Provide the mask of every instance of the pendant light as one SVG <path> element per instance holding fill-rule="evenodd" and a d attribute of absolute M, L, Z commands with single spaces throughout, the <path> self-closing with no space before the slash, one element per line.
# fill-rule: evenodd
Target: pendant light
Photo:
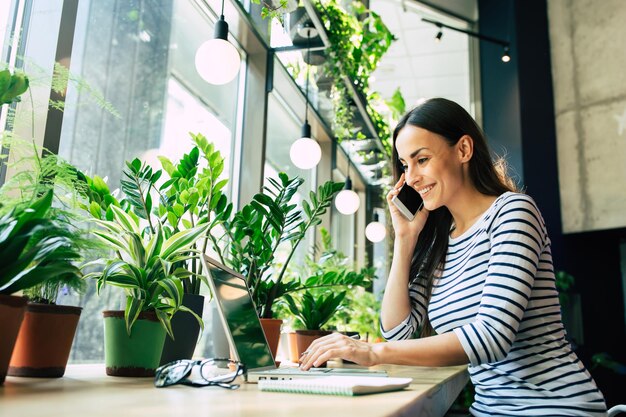
<path fill-rule="evenodd" d="M 241 60 L 239 53 L 233 44 L 228 41 L 228 25 L 224 17 L 224 0 L 222 0 L 221 12 L 219 20 L 215 23 L 214 34 L 214 38 L 203 43 L 196 52 L 195 59 L 195 63 L 196 69 L 200 76 L 208 83 L 216 85 L 223 85 L 233 80 L 237 75 L 239 71 Z"/>
<path fill-rule="evenodd" d="M 348 155 L 348 174 L 345 182 L 344 189 L 338 193 L 335 199 L 335 206 L 339 212 L 345 215 L 350 215 L 356 212 L 360 205 L 360 200 L 358 194 L 352 190 L 352 182 L 349 175 L 351 162 Z"/>
<path fill-rule="evenodd" d="M 366 226 L 365 231 L 366 238 L 373 243 L 377 243 L 381 241 L 386 237 L 387 231 L 385 225 L 379 221 L 379 217 L 378 212 L 374 209 L 373 217 L 372 221 Z M 378 181 L 379 175 L 380 170 L 378 170 L 376 177 Z"/>
<path fill-rule="evenodd" d="M 375 243 L 382 241 L 385 237 L 387 232 L 385 225 L 379 222 L 379 217 L 377 212 L 374 212 L 373 217 L 373 221 L 366 226 L 365 233 L 368 240 Z"/>
<path fill-rule="evenodd" d="M 321 149 L 317 141 L 311 138 L 311 127 L 308 122 L 309 82 L 310 52 L 310 43 L 311 37 L 317 36 L 317 31 L 310 23 L 300 28 L 298 32 L 300 35 L 307 38 L 307 65 L 305 85 L 305 120 L 301 132 L 302 136 L 291 145 L 290 152 L 290 159 L 295 166 L 301 169 L 310 169 L 315 167 L 321 159 Z"/>

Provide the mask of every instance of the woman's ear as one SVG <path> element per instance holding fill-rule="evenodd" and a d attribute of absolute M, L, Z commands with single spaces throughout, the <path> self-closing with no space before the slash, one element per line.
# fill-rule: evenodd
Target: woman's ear
<path fill-rule="evenodd" d="M 463 135 L 457 143 L 457 150 L 460 162 L 463 163 L 468 162 L 471 160 L 473 153 L 473 139 L 468 135 Z"/>

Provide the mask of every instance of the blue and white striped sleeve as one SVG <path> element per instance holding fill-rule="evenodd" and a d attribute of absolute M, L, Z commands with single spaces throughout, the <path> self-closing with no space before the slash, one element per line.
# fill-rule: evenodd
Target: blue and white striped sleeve
<path fill-rule="evenodd" d="M 494 219 L 489 232 L 491 245 L 487 274 L 477 315 L 473 322 L 454 329 L 472 365 L 498 362 L 506 357 L 516 336 L 521 321 L 528 303 L 536 274 L 540 255 L 547 242 L 547 237 L 542 217 L 532 199 L 526 195 L 515 194 L 501 209 Z"/>
<path fill-rule="evenodd" d="M 411 306 L 411 312 L 403 321 L 392 329 L 385 330 L 380 323 L 381 335 L 387 340 L 403 340 L 412 338 L 423 319 L 425 315 L 427 302 L 425 295 L 425 286 L 421 283 L 414 283 L 409 286 L 409 295 Z"/>

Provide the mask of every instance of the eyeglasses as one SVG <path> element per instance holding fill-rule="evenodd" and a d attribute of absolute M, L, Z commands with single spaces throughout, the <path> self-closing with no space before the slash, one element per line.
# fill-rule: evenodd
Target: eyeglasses
<path fill-rule="evenodd" d="M 220 358 L 212 358 L 200 360 L 177 360 L 161 366 L 156 369 L 154 383 L 156 387 L 165 387 L 177 384 L 181 384 L 195 387 L 214 386 L 218 386 L 229 389 L 235 389 L 239 388 L 239 384 L 233 384 L 234 380 L 245 372 L 245 366 L 241 362 Z"/>

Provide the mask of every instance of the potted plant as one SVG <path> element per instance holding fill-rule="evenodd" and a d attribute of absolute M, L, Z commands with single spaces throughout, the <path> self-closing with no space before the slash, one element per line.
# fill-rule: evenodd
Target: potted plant
<path fill-rule="evenodd" d="M 304 181 L 300 178 L 290 178 L 284 173 L 279 173 L 278 179 L 270 178 L 262 193 L 256 194 L 251 202 L 234 214 L 233 218 L 224 220 L 224 234 L 213 239 L 212 244 L 221 261 L 246 277 L 248 287 L 260 317 L 273 354 L 276 355 L 282 319 L 273 318 L 273 306 L 294 284 L 283 280 L 288 266 L 297 248 L 309 229 L 321 223 L 320 217 L 327 211 L 335 194 L 343 188 L 343 183 L 328 181 L 309 194 L 309 201 L 303 200 L 301 211 L 291 200 Z M 286 259 L 280 261 L 276 259 L 276 252 L 280 245 L 287 245 Z M 219 243 L 228 240 L 228 250 L 223 250 Z"/>
<path fill-rule="evenodd" d="M 183 292 L 183 281 L 194 274 L 181 264 L 199 256 L 192 249 L 194 242 L 204 234 L 209 225 L 202 225 L 175 233 L 168 237 L 160 224 L 156 225 L 154 233 L 142 235 L 139 218 L 132 212 L 128 213 L 114 204 L 110 204 L 106 215 L 113 220 L 93 220 L 101 228 L 93 233 L 113 250 L 114 255 L 107 259 L 97 260 L 87 265 L 101 264 L 104 268 L 100 271 L 87 273 L 86 277 L 96 279 L 98 291 L 105 285 L 112 285 L 123 289 L 127 298 L 124 311 L 104 311 L 105 325 L 105 361 L 107 374 L 119 376 L 153 376 L 156 368 L 159 364 L 166 333 L 172 338 L 171 317 L 180 310 L 187 311 L 201 324 L 202 319 L 182 304 Z"/>
<path fill-rule="evenodd" d="M 59 377 L 64 374 L 81 311 L 80 307 L 56 305 L 56 301 L 60 290 L 83 290 L 82 273 L 77 265 L 83 254 L 95 246 L 88 232 L 81 223 L 83 219 L 77 212 L 77 200 L 80 194 L 76 168 L 70 164 L 47 151 L 25 141 L 7 137 L 3 143 L 10 151 L 14 173 L 0 190 L 0 197 L 5 209 L 12 207 L 22 209 L 42 195 L 50 195 L 48 207 L 42 214 L 44 218 L 53 221 L 54 229 L 34 232 L 29 245 L 33 245 L 37 240 L 52 236 L 61 239 L 65 243 L 44 264 L 49 275 L 38 284 L 24 288 L 23 294 L 29 300 L 7 374 L 15 376 Z"/>
<path fill-rule="evenodd" d="M 359 314 L 355 309 L 355 298 L 364 296 L 365 290 L 371 286 L 374 275 L 374 268 L 363 268 L 359 272 L 355 271 L 346 255 L 333 248 L 331 236 L 325 228 L 319 228 L 321 239 L 318 258 L 314 253 L 306 257 L 304 265 L 294 268 L 288 272 L 291 287 L 283 297 L 283 303 L 296 320 L 295 327 L 301 330 L 296 330 L 293 340 L 297 346 L 297 359 L 302 351 L 315 339 L 330 332 L 321 328 L 326 325 L 328 329 L 332 328 L 352 335 L 360 334 L 363 329 L 356 326 L 347 326 L 347 323 L 356 318 Z M 342 305 L 350 305 L 350 309 L 343 309 Z M 364 334 L 373 330 L 366 328 Z M 370 326 L 377 321 L 373 320 Z M 337 293 L 338 288 L 341 292 Z"/>
<path fill-rule="evenodd" d="M 72 263 L 81 257 L 77 248 L 69 246 L 60 256 L 54 258 L 54 262 L 67 264 L 67 270 L 48 276 L 45 281 L 30 288 L 24 289 L 23 293 L 28 300 L 23 321 L 19 331 L 7 374 L 13 376 L 36 377 L 62 377 L 65 371 L 82 308 L 77 306 L 62 305 L 56 304 L 58 294 L 62 291 L 82 292 L 85 283 L 82 279 L 82 272 Z M 59 235 L 64 232 L 72 246 L 78 240 L 63 229 Z M 47 262 L 47 266 L 51 266 L 51 262 Z"/>
<path fill-rule="evenodd" d="M 38 285 L 53 276 L 69 273 L 76 268 L 67 260 L 75 258 L 72 243 L 65 235 L 63 226 L 47 216 L 52 204 L 52 191 L 50 190 L 27 206 L 14 208 L 0 217 L 0 257 L 3 261 L 0 267 L 0 332 L 3 336 L 0 340 L 0 382 L 4 381 L 16 338 L 21 325 L 27 298 L 10 295 L 20 291 Z"/>
<path fill-rule="evenodd" d="M 40 169 L 33 171 L 25 169 L 15 175 L 19 180 L 3 185 L 0 207 L 0 258 L 2 262 L 0 269 L 0 332 L 3 336 L 0 342 L 0 384 L 4 381 L 18 332 L 21 326 L 27 299 L 10 295 L 20 291 L 39 285 L 54 276 L 65 276 L 76 272 L 76 267 L 71 262 L 79 257 L 74 238 L 69 234 L 58 211 L 52 208 L 55 179 L 59 172 L 54 164 L 45 164 L 39 156 L 37 148 L 33 147 L 34 153 L 29 162 L 36 161 L 35 168 L 50 167 L 49 172 Z M 23 73 L 17 72 L 12 74 L 6 69 L 0 72 L 0 104 L 8 104 L 19 100 L 20 96 L 28 89 L 29 80 Z M 10 198 L 12 184 L 18 183 L 25 174 L 31 187 L 20 188 L 17 197 Z M 13 147 L 18 142 L 7 132 L 2 133 L 2 145 L 14 151 Z"/>
<path fill-rule="evenodd" d="M 296 341 L 298 358 L 306 350 L 313 340 L 332 333 L 330 330 L 322 330 L 322 328 L 338 310 L 346 296 L 346 290 L 335 294 L 332 290 L 315 291 L 305 290 L 297 302 L 292 296 L 286 296 L 286 301 L 290 311 L 299 322 L 303 325 L 304 330 L 296 330 Z"/>
<path fill-rule="evenodd" d="M 159 217 L 174 232 L 194 227 L 194 225 L 207 225 L 204 235 L 194 243 L 193 248 L 199 253 L 205 253 L 209 242 L 213 237 L 212 231 L 226 219 L 232 211 L 232 206 L 222 192 L 228 181 L 220 178 L 224 169 L 224 159 L 219 151 L 203 135 L 191 133 L 191 139 L 195 145 L 188 154 L 185 154 L 177 164 L 162 156 L 158 157 L 168 178 L 159 188 L 159 193 L 162 197 L 156 211 Z M 172 326 L 174 338 L 167 338 L 163 350 L 161 364 L 178 359 L 191 359 L 199 336 L 200 327 L 193 316 L 181 311 L 173 317 Z M 184 290 L 183 305 L 189 308 L 201 317 L 204 305 L 204 296 L 200 294 L 201 284 L 204 279 L 201 262 L 198 257 L 188 261 L 192 274 L 189 279 L 183 281 Z M 205 163 L 203 168 L 201 164 L 202 159 Z"/>
<path fill-rule="evenodd" d="M 566 330 L 566 338 L 572 344 L 574 348 L 584 344 L 584 337 L 582 321 L 582 306 L 580 294 L 575 289 L 575 277 L 563 270 L 557 270 L 555 273 L 555 285 L 558 292 L 560 306 L 563 323 Z"/>
<path fill-rule="evenodd" d="M 3 259 L 3 264 L 0 268 L 0 332 L 3 336 L 0 340 L 0 385 L 4 382 L 9 362 L 15 342 L 23 317 L 26 298 L 10 295 L 20 290 L 20 274 L 29 267 L 29 262 L 30 255 L 26 254 L 25 249 L 36 225 L 37 216 L 41 215 L 39 207 L 40 203 L 34 202 L 31 208 L 13 211 L 0 217 L 0 259 Z M 9 104 L 19 100 L 19 96 L 28 89 L 29 80 L 25 75 L 18 73 L 11 74 L 10 69 L 0 70 L 0 109 L 5 104 Z M 26 279 L 21 284 L 26 286 Z"/>
<path fill-rule="evenodd" d="M 221 191 L 227 183 L 227 179 L 221 179 L 224 167 L 224 159 L 218 150 L 201 134 L 190 134 L 195 146 L 176 163 L 163 156 L 158 156 L 164 170 L 156 170 L 137 159 L 127 163 L 121 185 L 124 197 L 119 201 L 113 196 L 105 182 L 98 176 L 84 178 L 88 191 L 89 206 L 84 206 L 95 218 L 113 220 L 108 208 L 114 206 L 119 207 L 140 219 L 146 226 L 141 231 L 143 237 L 153 236 L 159 227 L 167 237 L 196 226 L 206 225 L 205 232 L 189 247 L 197 253 L 204 253 L 212 236 L 212 230 L 223 222 L 224 218 L 230 216 L 232 206 Z M 201 284 L 204 280 L 201 263 L 198 257 L 193 257 L 179 266 L 188 268 L 191 273 L 188 278 L 182 281 L 184 290 L 182 304 L 187 308 L 178 310 L 171 323 L 172 332 L 171 337 L 166 338 L 160 363 L 165 363 L 178 359 L 190 359 L 195 349 L 202 323 L 196 319 L 203 316 L 204 296 L 200 294 Z M 188 309 L 195 314 L 188 314 Z"/>

